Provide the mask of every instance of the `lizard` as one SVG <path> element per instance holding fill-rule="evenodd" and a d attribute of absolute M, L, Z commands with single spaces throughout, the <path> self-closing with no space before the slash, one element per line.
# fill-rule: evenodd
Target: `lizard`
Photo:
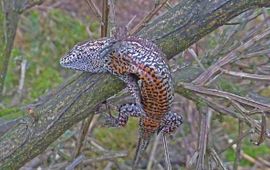
<path fill-rule="evenodd" d="M 171 111 L 172 104 L 174 97 L 174 93 L 173 82 L 170 70 L 165 61 L 165 54 L 152 42 L 148 40 L 133 36 L 129 36 L 120 33 L 112 37 L 99 39 L 92 41 L 90 40 L 76 44 L 69 52 L 60 59 L 61 66 L 72 69 L 82 71 L 94 73 L 110 73 L 116 76 L 120 79 L 125 82 L 132 95 L 135 99 L 135 103 L 130 103 L 124 104 L 119 107 L 119 112 L 118 117 L 114 117 L 110 116 L 109 122 L 110 126 L 117 127 L 122 127 L 126 125 L 129 116 L 139 117 L 139 139 L 137 145 L 136 153 L 133 162 L 133 168 L 136 168 L 137 165 L 152 136 L 156 133 L 161 132 L 165 134 L 169 134 L 175 131 L 182 123 L 182 116 L 179 115 Z"/>

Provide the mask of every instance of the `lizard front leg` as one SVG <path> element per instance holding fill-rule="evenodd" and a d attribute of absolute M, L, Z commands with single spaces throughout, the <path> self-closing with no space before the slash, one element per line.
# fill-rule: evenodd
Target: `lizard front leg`
<path fill-rule="evenodd" d="M 129 104 L 125 104 L 121 106 L 120 105 L 118 117 L 114 117 L 110 115 L 110 117 L 108 117 L 106 121 L 106 125 L 110 126 L 111 127 L 124 127 L 126 124 L 128 120 L 129 116 L 135 117 L 139 117 L 143 116 L 144 112 L 142 108 L 138 105 L 135 103 L 127 103 Z"/>
<path fill-rule="evenodd" d="M 119 75 L 119 78 L 126 83 L 126 84 L 128 88 L 128 89 L 133 97 L 134 97 L 135 101 L 136 104 L 139 105 L 141 104 L 141 95 L 139 86 L 137 77 L 134 75 L 130 74 L 127 74 L 123 75 Z"/>

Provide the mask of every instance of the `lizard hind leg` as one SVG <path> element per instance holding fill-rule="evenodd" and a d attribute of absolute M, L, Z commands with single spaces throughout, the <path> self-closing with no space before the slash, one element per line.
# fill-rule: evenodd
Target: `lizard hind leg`
<path fill-rule="evenodd" d="M 181 125 L 183 121 L 181 120 L 183 119 L 182 116 L 178 115 L 179 114 L 172 112 L 170 112 L 165 116 L 163 125 L 160 130 L 163 134 L 170 134 L 174 132 L 175 132 L 176 129 Z"/>
<path fill-rule="evenodd" d="M 114 117 L 110 115 L 107 119 L 105 123 L 107 126 L 114 127 L 124 127 L 127 123 L 129 116 L 136 117 L 140 117 L 142 116 L 144 112 L 143 110 L 138 104 L 134 103 L 127 103 L 129 104 L 124 104 L 119 107 L 119 112 L 118 117 Z"/>

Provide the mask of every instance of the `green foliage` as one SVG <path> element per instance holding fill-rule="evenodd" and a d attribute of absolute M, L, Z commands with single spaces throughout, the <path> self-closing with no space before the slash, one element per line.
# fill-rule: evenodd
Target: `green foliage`
<path fill-rule="evenodd" d="M 11 101 L 12 97 L 18 86 L 20 78 L 20 66 L 23 59 L 27 59 L 27 64 L 24 88 L 25 89 L 22 103 L 24 104 L 32 101 L 50 89 L 56 86 L 62 81 L 61 68 L 59 64 L 59 59 L 75 44 L 81 41 L 83 41 L 89 38 L 86 30 L 86 26 L 79 20 L 70 16 L 69 14 L 61 10 L 56 9 L 52 9 L 42 13 L 39 11 L 31 10 L 22 16 L 18 26 L 19 30 L 15 42 L 15 46 L 12 52 L 12 56 L 7 76 L 6 87 L 7 94 L 10 94 L 10 97 L 6 97 L 5 103 L 9 103 Z M 90 26 L 91 31 L 95 32 L 98 28 L 98 24 L 94 22 Z M 89 19 L 85 22 L 90 23 Z"/>
<path fill-rule="evenodd" d="M 19 117 L 23 115 L 23 112 L 20 110 L 16 108 L 1 109 L 0 107 L 0 116 L 2 119 L 11 120 Z"/>
<path fill-rule="evenodd" d="M 136 146 L 136 144 L 138 136 L 137 130 L 138 128 L 138 119 L 134 119 L 130 118 L 125 128 L 106 128 L 108 127 L 102 128 L 96 128 L 94 132 L 95 138 L 103 144 L 103 146 L 107 146 L 107 149 L 116 150 L 125 150 L 134 151 L 134 149 Z"/>
<path fill-rule="evenodd" d="M 260 95 L 267 97 L 270 97 L 270 86 L 268 86 L 264 88 L 260 91 Z"/>
<path fill-rule="evenodd" d="M 254 158 L 260 157 L 264 157 L 268 155 L 269 155 L 270 151 L 270 147 L 265 144 L 261 144 L 260 146 L 252 145 L 252 143 L 246 140 L 245 140 L 242 145 L 242 149 L 244 152 L 246 154 Z M 235 152 L 232 148 L 225 151 L 225 156 L 228 161 L 233 162 L 235 158 Z M 240 165 L 243 166 L 249 167 L 252 166 L 252 163 L 242 158 L 240 161 Z"/>
<path fill-rule="evenodd" d="M 33 91 L 31 92 L 31 96 L 32 98 L 36 98 L 42 95 L 45 91 L 46 90 L 51 87 L 55 85 L 53 84 L 59 84 L 62 80 L 61 76 L 60 76 L 59 72 L 49 67 L 50 68 L 45 69 L 40 72 L 38 77 L 31 82 L 31 84 L 34 84 Z M 34 76 L 33 74 L 32 76 Z"/>
<path fill-rule="evenodd" d="M 226 79 L 219 79 L 218 84 L 218 86 L 221 90 L 232 93 L 239 95 L 243 94 L 244 92 L 240 86 Z"/>

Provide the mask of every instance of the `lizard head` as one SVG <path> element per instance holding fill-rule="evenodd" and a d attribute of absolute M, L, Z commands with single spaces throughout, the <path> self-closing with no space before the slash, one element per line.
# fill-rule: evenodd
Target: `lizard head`
<path fill-rule="evenodd" d="M 106 57 L 109 52 L 110 52 L 111 48 L 110 48 L 113 44 L 113 40 L 109 38 L 105 38 L 94 41 L 88 41 L 77 44 L 64 56 L 60 59 L 60 62 L 61 66 L 72 69 L 82 71 L 97 73 L 98 72 L 102 72 L 106 70 L 104 70 L 104 66 L 106 63 Z"/>

